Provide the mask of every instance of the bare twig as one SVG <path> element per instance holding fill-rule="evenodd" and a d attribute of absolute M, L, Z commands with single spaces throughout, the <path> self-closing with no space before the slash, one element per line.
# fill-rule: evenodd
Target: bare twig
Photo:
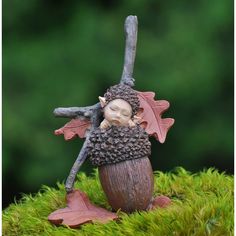
<path fill-rule="evenodd" d="M 126 44 L 125 51 L 124 64 L 123 71 L 122 75 L 121 82 L 122 83 L 126 84 L 132 87 L 134 86 L 133 71 L 135 58 L 136 52 L 137 35 L 137 31 L 138 23 L 137 16 L 129 16 L 126 18 L 125 25 Z"/>
<path fill-rule="evenodd" d="M 74 164 L 66 181 L 66 191 L 68 192 L 72 191 L 75 180 L 76 175 L 84 161 L 86 160 L 88 153 L 87 149 L 87 145 L 90 135 L 93 130 L 99 126 L 102 113 L 100 102 L 91 106 L 83 107 L 56 108 L 53 113 L 57 117 L 74 118 L 78 118 L 82 119 L 86 118 L 91 120 L 91 124 L 92 126 L 86 137 L 86 139 Z M 137 28 L 138 22 L 136 16 L 127 16 L 125 23 L 125 30 L 126 42 L 125 51 L 124 64 L 122 76 L 120 82 L 121 83 L 131 86 L 134 86 L 134 80 L 132 77 L 136 51 L 137 33 Z"/>
<path fill-rule="evenodd" d="M 137 31 L 138 23 L 137 16 L 128 16 L 125 21 L 124 30 L 125 30 L 126 42 L 125 50 L 124 63 L 122 76 L 120 82 L 128 85 L 132 87 L 134 86 L 134 79 L 132 78 L 133 74 L 133 70 L 136 52 L 137 35 Z M 60 108 L 56 108 L 53 113 L 57 117 L 72 118 L 81 117 L 90 118 L 92 113 L 94 109 L 97 109 L 100 104 L 98 103 L 96 104 L 91 106 L 83 107 L 78 107 Z"/>
<path fill-rule="evenodd" d="M 100 103 L 98 103 L 91 106 L 83 107 L 78 107 L 60 108 L 56 108 L 53 113 L 56 117 L 73 118 L 80 118 L 78 117 L 90 118 L 92 115 L 94 110 L 100 108 L 101 108 Z"/>
<path fill-rule="evenodd" d="M 98 127 L 100 123 L 101 111 L 100 107 L 98 107 L 93 110 L 93 113 L 91 117 L 91 122 L 92 126 L 89 133 L 87 134 L 86 139 L 75 162 L 71 169 L 70 173 L 66 181 L 66 183 L 65 187 L 67 192 L 71 192 L 73 189 L 75 178 L 81 166 L 86 159 L 88 154 L 87 148 L 87 144 L 89 140 L 91 132 Z"/>
<path fill-rule="evenodd" d="M 76 160 L 73 165 L 66 181 L 65 188 L 67 193 L 72 191 L 73 190 L 73 186 L 75 181 L 75 178 L 79 170 L 79 169 L 86 159 L 88 154 L 87 151 L 87 145 L 89 138 L 90 135 L 88 135 L 84 143 Z"/>

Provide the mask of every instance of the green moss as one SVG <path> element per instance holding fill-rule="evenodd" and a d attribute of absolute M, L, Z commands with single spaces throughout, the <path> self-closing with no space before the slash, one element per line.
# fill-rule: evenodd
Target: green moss
<path fill-rule="evenodd" d="M 195 174 L 191 174 L 182 168 L 176 168 L 176 170 L 169 173 L 155 172 L 155 194 L 169 196 L 172 200 L 172 205 L 165 209 L 159 209 L 149 212 L 137 212 L 129 215 L 119 212 L 121 219 L 117 222 L 112 221 L 106 224 L 90 224 L 84 225 L 79 229 L 71 229 L 63 226 L 59 227 L 52 225 L 47 221 L 47 217 L 52 211 L 65 206 L 65 194 L 64 185 L 59 183 L 57 189 L 43 186 L 41 191 L 34 196 L 30 195 L 23 196 L 21 201 L 10 205 L 7 209 L 3 211 L 3 235 L 19 235 L 23 236 L 54 235 L 62 236 L 73 235 L 97 235 L 101 236 L 118 235 L 177 235 L 197 235 L 201 236 L 206 235 L 233 235 L 233 177 L 217 171 L 213 169 L 209 169 Z M 76 187 L 87 193 L 92 202 L 105 208 L 110 209 L 100 185 L 97 170 L 93 177 L 88 177 L 83 173 L 79 173 Z"/>

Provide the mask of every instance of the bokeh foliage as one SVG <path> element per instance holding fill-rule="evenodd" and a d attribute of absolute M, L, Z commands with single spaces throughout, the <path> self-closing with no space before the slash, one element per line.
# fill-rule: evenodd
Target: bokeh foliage
<path fill-rule="evenodd" d="M 233 1 L 226 0 L 204 1 L 184 1 L 143 1 L 115 1 L 99 0 L 95 1 L 13 0 L 3 0 L 3 171 L 3 200 L 5 205 L 21 192 L 36 192 L 42 184 L 53 185 L 56 181 L 65 179 L 79 151 L 83 141 L 64 142 L 63 138 L 53 136 L 53 130 L 63 126 L 67 119 L 54 119 L 52 110 L 57 107 L 83 106 L 95 104 L 98 96 L 103 94 L 107 87 L 118 82 L 122 71 L 124 51 L 124 41 L 123 24 L 126 16 L 132 14 L 137 15 L 139 22 L 137 53 L 134 72 L 137 91 L 156 91 L 156 98 L 170 100 L 171 106 L 164 116 L 175 118 L 176 122 L 168 134 L 166 143 L 162 145 L 152 141 L 152 163 L 155 170 L 169 170 L 179 165 L 193 171 L 212 166 L 229 172 L 233 172 Z M 87 162 L 81 169 L 90 173 L 91 167 Z"/>

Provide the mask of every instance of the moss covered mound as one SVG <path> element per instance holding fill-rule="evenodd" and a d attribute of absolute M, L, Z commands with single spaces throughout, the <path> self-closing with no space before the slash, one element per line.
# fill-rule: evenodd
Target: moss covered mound
<path fill-rule="evenodd" d="M 52 211 L 65 206 L 65 192 L 63 184 L 59 184 L 57 189 L 51 188 L 44 186 L 41 191 L 34 196 L 30 195 L 25 195 L 20 202 L 10 205 L 7 209 L 3 211 L 3 235 L 19 235 L 24 236 L 53 235 L 63 236 L 72 235 L 102 235 L 106 236 L 115 235 L 179 235 L 197 235 L 201 236 L 206 235 L 233 235 L 233 222 L 234 218 L 233 211 L 233 177 L 217 171 L 213 169 L 209 169 L 195 174 L 191 174 L 182 168 L 178 168 L 174 171 L 169 173 L 155 172 L 155 194 L 169 196 L 172 200 L 172 205 L 165 209 L 159 209 L 149 212 L 138 212 L 128 215 L 119 211 L 120 219 L 117 223 L 113 221 L 106 224 L 87 224 L 78 229 L 71 229 L 63 226 L 57 227 L 51 224 L 47 221 L 47 217 Z M 91 201 L 100 206 L 110 209 L 100 185 L 96 171 L 93 177 L 88 177 L 83 173 L 79 173 L 76 187 L 87 193 Z"/>

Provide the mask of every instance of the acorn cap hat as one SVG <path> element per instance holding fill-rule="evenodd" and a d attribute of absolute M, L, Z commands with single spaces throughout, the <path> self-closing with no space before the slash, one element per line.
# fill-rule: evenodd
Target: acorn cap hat
<path fill-rule="evenodd" d="M 118 99 L 122 99 L 129 103 L 131 105 L 132 109 L 132 115 L 133 117 L 136 113 L 137 114 L 140 104 L 137 94 L 137 92 L 127 85 L 123 84 L 119 84 L 117 85 L 111 86 L 106 92 L 104 95 L 107 104 L 113 100 Z"/>

